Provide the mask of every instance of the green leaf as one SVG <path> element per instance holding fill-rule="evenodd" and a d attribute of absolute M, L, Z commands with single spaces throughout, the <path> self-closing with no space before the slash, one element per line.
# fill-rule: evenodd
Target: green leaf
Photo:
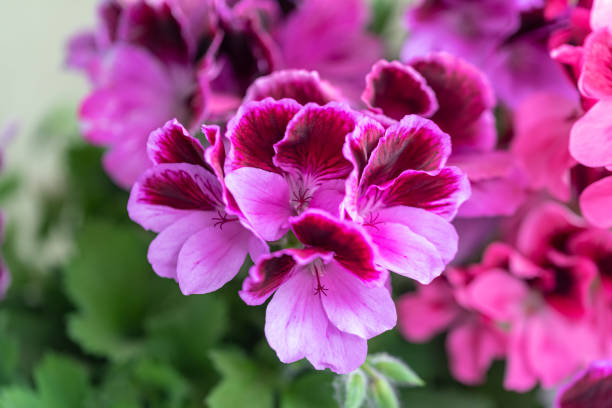
<path fill-rule="evenodd" d="M 365 400 L 366 396 L 367 378 L 364 372 L 358 369 L 348 375 L 346 379 L 345 391 L 346 398 L 344 404 L 344 408 L 357 408 L 361 407 Z"/>
<path fill-rule="evenodd" d="M 162 279 L 155 275 L 148 264 L 146 255 L 149 238 L 138 226 L 113 224 L 103 221 L 94 221 L 86 224 L 77 236 L 77 254 L 66 269 L 65 282 L 68 294 L 79 311 L 69 319 L 69 335 L 86 350 L 92 353 L 117 359 L 124 359 L 138 352 L 144 331 L 143 323 L 146 317 L 160 308 L 168 294 L 176 292 L 176 288 L 172 283 Z"/>
<path fill-rule="evenodd" d="M 378 372 L 393 382 L 399 385 L 410 386 L 423 386 L 425 383 L 410 367 L 400 360 L 385 353 L 380 353 L 367 358 L 368 363 L 372 365 Z"/>
<path fill-rule="evenodd" d="M 336 408 L 337 404 L 333 397 L 334 396 L 332 383 L 334 375 L 328 372 L 310 372 L 302 375 L 295 380 L 291 381 L 288 386 L 283 392 L 281 396 L 281 408 L 308 408 L 312 407 L 323 408 Z"/>
<path fill-rule="evenodd" d="M 371 378 L 370 387 L 370 393 L 373 400 L 378 408 L 399 408 L 399 402 L 392 387 L 389 383 L 384 377 L 380 376 L 376 376 Z"/>
<path fill-rule="evenodd" d="M 89 392 L 89 382 L 87 372 L 83 366 L 71 359 L 57 355 L 51 354 L 47 354 L 43 359 L 35 371 L 34 376 L 40 398 L 45 408 L 82 408 Z"/>
<path fill-rule="evenodd" d="M 408 407 L 441 407 L 464 408 L 494 408 L 496 405 L 486 397 L 478 394 L 475 390 L 461 391 L 456 389 L 448 388 L 439 389 L 435 390 L 431 389 L 406 388 L 401 394 L 403 404 Z"/>
<path fill-rule="evenodd" d="M 210 408 L 242 407 L 247 406 L 251 408 L 272 408 L 274 400 L 273 385 L 273 379 L 270 373 L 258 366 L 242 352 L 237 350 L 219 350 L 210 353 L 214 366 L 223 378 L 220 382 L 207 397 L 206 401 Z"/>
<path fill-rule="evenodd" d="M 46 408 L 41 402 L 37 395 L 32 391 L 26 388 L 16 387 L 10 387 L 12 388 L 7 388 L 0 391 L 0 408 Z"/>

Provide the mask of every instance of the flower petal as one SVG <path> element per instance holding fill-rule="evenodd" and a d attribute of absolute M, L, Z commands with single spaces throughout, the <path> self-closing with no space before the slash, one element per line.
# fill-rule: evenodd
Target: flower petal
<path fill-rule="evenodd" d="M 221 205 L 222 189 L 220 183 L 214 175 L 199 166 L 188 164 L 161 164 L 147 170 L 133 186 L 128 204 L 128 211 L 130 218 L 145 228 L 159 232 L 173 222 L 192 211 L 214 211 Z"/>
<path fill-rule="evenodd" d="M 270 345 L 276 352 L 280 360 L 285 363 L 291 363 L 305 357 L 311 362 L 316 369 L 328 368 L 337 373 L 347 373 L 359 367 L 365 360 L 367 352 L 367 341 L 357 336 L 339 331 L 335 326 L 330 323 L 324 310 L 319 296 L 313 295 L 315 288 L 315 281 L 311 273 L 303 270 L 299 270 L 277 290 L 267 308 L 265 330 L 266 337 Z"/>
<path fill-rule="evenodd" d="M 177 262 L 180 250 L 188 239 L 199 231 L 213 226 L 215 222 L 213 219 L 216 213 L 197 211 L 193 211 L 192 213 L 181 218 L 166 228 L 151 242 L 148 252 L 148 260 L 156 274 L 162 277 L 176 279 L 177 273 Z"/>
<path fill-rule="evenodd" d="M 253 101 L 258 101 L 270 97 L 276 100 L 280 100 L 285 98 L 292 99 L 304 105 L 310 102 L 320 105 L 324 105 L 329 102 L 342 100 L 340 91 L 336 89 L 329 83 L 320 79 L 318 72 L 314 71 L 296 70 L 284 70 L 275 72 L 267 76 L 258 78 L 247 90 L 244 102 Z"/>
<path fill-rule="evenodd" d="M 288 125 L 285 137 L 273 147 L 276 152 L 273 161 L 277 166 L 290 173 L 315 177 L 318 181 L 347 177 L 351 169 L 351 163 L 342 156 L 342 149 L 348 134 L 352 132 L 355 126 L 356 118 L 353 111 L 341 104 L 331 103 L 322 107 L 314 104 L 308 104 L 296 114 Z"/>
<path fill-rule="evenodd" d="M 408 170 L 403 173 L 392 182 L 383 187 L 371 185 L 362 201 L 367 202 L 377 202 L 387 207 L 404 206 L 422 208 L 440 216 L 447 220 L 451 220 L 456 215 L 458 208 L 470 197 L 470 186 L 466 175 L 459 169 L 455 167 L 446 167 L 439 171 L 431 173 Z"/>
<path fill-rule="evenodd" d="M 612 213 L 609 208 L 612 208 L 612 177 L 606 177 L 588 186 L 582 193 L 580 197 L 580 206 L 584 216 L 591 224 L 601 228 L 608 228 L 612 227 Z"/>
<path fill-rule="evenodd" d="M 607 100 L 598 102 L 575 123 L 571 131 L 569 148 L 572 156 L 579 162 L 587 166 L 594 167 L 607 166 L 612 164 L 612 101 Z"/>
<path fill-rule="evenodd" d="M 390 62 L 382 60 L 376 63 L 366 77 L 366 87 L 361 98 L 370 108 L 380 108 L 385 115 L 397 120 L 402 119 L 405 115 L 412 114 L 429 117 L 438 109 L 438 103 L 434 93 L 420 74 L 411 67 L 396 61 Z"/>
<path fill-rule="evenodd" d="M 567 384 L 560 389 L 557 396 L 555 404 L 555 408 L 582 408 L 597 407 L 608 408 L 612 399 L 612 362 L 608 360 L 592 362 L 588 367 L 579 373 Z"/>
<path fill-rule="evenodd" d="M 382 186 L 395 179 L 407 169 L 415 170 L 432 171 L 437 170 L 444 166 L 451 151 L 450 137 L 439 129 L 436 124 L 431 121 L 412 114 L 397 124 L 389 127 L 372 152 L 368 163 L 363 172 L 360 186 L 363 190 L 372 185 Z"/>
<path fill-rule="evenodd" d="M 214 226 L 204 229 L 193 235 L 183 245 L 178 257 L 177 272 L 177 280 L 180 286 L 182 293 L 186 295 L 210 293 L 222 287 L 238 273 L 247 253 L 248 243 L 252 233 L 244 228 L 237 220 L 226 223 L 220 227 Z"/>
<path fill-rule="evenodd" d="M 345 268 L 363 281 L 368 282 L 378 280 L 382 274 L 374 265 L 374 250 L 364 234 L 357 226 L 348 222 L 341 221 L 322 211 L 310 209 L 299 216 L 291 219 L 291 228 L 298 240 L 306 246 L 320 249 L 334 253 L 334 259 Z"/>
<path fill-rule="evenodd" d="M 153 131 L 149 137 L 147 144 L 147 152 L 150 159 L 154 164 L 171 163 L 187 163 L 202 166 L 212 171 L 204 159 L 204 150 L 199 140 L 191 136 L 183 126 L 175 119 L 167 122 L 163 127 Z"/>
<path fill-rule="evenodd" d="M 491 115 L 491 110 L 495 104 L 494 94 L 485 75 L 472 65 L 461 59 L 443 52 L 439 52 L 410 61 L 410 65 L 424 77 L 428 85 L 433 89 L 439 104 L 439 108 L 431 118 L 440 128 L 451 136 L 454 151 L 471 150 L 485 151 L 493 148 L 496 142 L 496 133 L 494 121 L 486 119 L 483 115 Z"/>
<path fill-rule="evenodd" d="M 301 106 L 294 101 L 288 100 L 274 101 L 270 97 L 261 101 L 248 103 L 241 106 L 237 113 L 228 124 L 227 136 L 231 143 L 231 147 L 228 159 L 230 168 L 234 170 L 243 167 L 255 167 L 271 172 L 280 172 L 272 161 L 275 151 L 273 146 L 284 137 L 287 126 Z"/>
<path fill-rule="evenodd" d="M 281 238 L 287 232 L 289 225 L 288 220 L 293 214 L 290 199 L 290 191 L 289 186 L 283 177 L 278 174 L 257 168 L 245 167 L 233 171 L 226 175 L 225 182 L 229 190 L 232 194 L 244 216 L 260 236 L 268 241 L 274 241 Z"/>
<path fill-rule="evenodd" d="M 529 289 L 524 282 L 509 274 L 501 270 L 493 269 L 478 276 L 471 282 L 467 288 L 470 306 L 487 316 L 502 322 L 509 322 L 516 317 L 521 310 L 522 302 L 528 294 Z"/>
<path fill-rule="evenodd" d="M 609 30 L 604 28 L 593 32 L 587 38 L 584 45 L 584 52 L 582 69 L 578 84 L 582 94 L 588 97 L 598 99 L 607 99 L 612 98 L 612 35 Z"/>
<path fill-rule="evenodd" d="M 359 278 L 336 262 L 332 262 L 324 266 L 320 279 L 321 283 L 326 289 L 321 299 L 325 311 L 331 323 L 343 332 L 353 334 L 365 339 L 371 338 L 394 327 L 396 323 L 396 311 L 389 290 L 383 286 L 377 287 L 366 287 Z"/>
<path fill-rule="evenodd" d="M 292 272 L 297 264 L 291 253 L 287 251 L 278 251 L 262 258 L 250 269 L 249 275 L 245 280 L 239 295 L 247 305 L 258 305 L 264 303 L 267 298 L 286 281 L 291 277 Z"/>

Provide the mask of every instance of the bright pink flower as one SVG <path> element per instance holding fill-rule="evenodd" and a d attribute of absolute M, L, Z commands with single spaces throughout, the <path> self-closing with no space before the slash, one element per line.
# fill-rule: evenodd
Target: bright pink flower
<path fill-rule="evenodd" d="M 276 102 L 269 98 L 256 102 L 250 102 L 242 106 L 236 115 L 229 123 L 227 133 L 231 146 L 226 166 L 228 170 L 225 180 L 244 216 L 264 239 L 271 241 L 281 238 L 289 229 L 289 218 L 300 214 L 308 208 L 324 209 L 334 216 L 339 216 L 339 207 L 344 195 L 344 181 L 351 171 L 351 164 L 341 153 L 347 135 L 354 130 L 357 114 L 344 105 L 333 103 L 322 106 L 312 103 L 302 106 L 293 100 L 285 99 Z"/>
<path fill-rule="evenodd" d="M 160 129 L 152 133 L 148 144 L 147 153 L 154 166 L 144 172 L 132 188 L 128 208 L 129 216 L 145 228 L 160 233 L 150 245 L 148 258 L 155 272 L 162 277 L 175 279 L 184 294 L 198 294 L 211 292 L 220 288 L 237 274 L 247 254 L 256 259 L 268 251 L 267 245 L 243 225 L 244 221 L 239 216 L 226 210 L 226 204 L 233 199 L 228 195 L 215 172 L 220 170 L 217 155 L 223 152 L 222 139 L 217 135 L 218 129 L 208 128 L 203 130 L 211 135 L 210 141 L 214 145 L 206 151 L 210 163 L 205 162 L 205 152 L 199 141 L 192 136 L 174 119 Z"/>
<path fill-rule="evenodd" d="M 555 400 L 554 408 L 612 408 L 612 361 L 597 361 L 590 364 L 586 369 L 579 373 L 569 382 L 560 389 Z"/>
<path fill-rule="evenodd" d="M 457 252 L 457 235 L 450 222 L 454 217 L 459 207 L 469 196 L 470 190 L 467 178 L 458 168 L 445 166 L 450 152 L 450 138 L 431 121 L 411 114 L 385 130 L 378 122 L 363 117 L 345 144 L 344 153 L 353 165 L 353 170 L 347 184 L 343 207 L 349 217 L 363 226 L 378 249 L 377 263 L 385 268 L 423 283 L 428 283 L 440 274 Z"/>
<path fill-rule="evenodd" d="M 392 328 L 396 322 L 395 307 L 388 290 L 383 284 L 387 275 L 376 268 L 373 248 L 366 236 L 357 226 L 336 219 L 324 212 L 316 210 L 308 210 L 302 214 L 289 220 L 291 229 L 304 248 L 298 249 L 286 249 L 260 258 L 245 281 L 240 295 L 247 304 L 254 305 L 262 304 L 271 294 L 275 293 L 267 308 L 265 331 L 267 339 L 281 361 L 288 363 L 306 358 L 318 369 L 329 368 L 336 373 L 347 373 L 359 367 L 366 360 L 368 339 Z"/>

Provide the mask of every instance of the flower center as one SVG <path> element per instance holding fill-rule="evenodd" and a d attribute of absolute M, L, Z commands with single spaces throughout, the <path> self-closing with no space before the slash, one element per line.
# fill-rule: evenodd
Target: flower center
<path fill-rule="evenodd" d="M 238 219 L 237 217 L 228 215 L 228 214 L 221 210 L 217 210 L 217 217 L 212 218 L 213 221 L 215 221 L 213 225 L 221 230 L 223 229 L 223 225 L 227 223 L 237 221 Z"/>

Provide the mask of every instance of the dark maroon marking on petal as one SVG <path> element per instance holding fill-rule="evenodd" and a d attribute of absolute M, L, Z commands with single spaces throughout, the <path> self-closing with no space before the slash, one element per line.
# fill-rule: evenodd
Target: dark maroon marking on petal
<path fill-rule="evenodd" d="M 295 100 L 301 104 L 306 104 L 312 102 L 320 105 L 324 105 L 329 102 L 342 100 L 340 92 L 327 82 L 321 80 L 317 72 L 311 72 L 303 70 L 282 70 L 258 79 L 250 86 L 246 93 L 244 102 L 262 100 L 267 97 L 271 97 L 276 100 L 287 98 Z"/>
<path fill-rule="evenodd" d="M 183 164 L 162 164 L 150 169 L 140 184 L 140 189 L 137 201 L 143 204 L 166 206 L 176 209 L 210 211 L 215 210 L 221 206 L 222 187 L 214 175 L 198 166 Z"/>
<path fill-rule="evenodd" d="M 403 173 L 392 182 L 383 187 L 375 185 L 367 189 L 366 199 L 381 203 L 388 207 L 401 205 L 420 208 L 427 210 L 441 216 L 446 219 L 453 219 L 459 207 L 470 196 L 470 189 L 467 177 L 462 171 L 455 167 L 446 167 L 435 173 L 430 173 L 409 170 Z"/>
<path fill-rule="evenodd" d="M 445 133 L 433 122 L 415 115 L 410 115 L 397 124 L 389 127 L 370 156 L 368 165 L 364 169 L 361 184 L 362 192 L 372 185 L 382 186 L 393 180 L 406 170 L 434 171 L 440 169 L 445 163 L 451 151 L 450 137 Z"/>
<path fill-rule="evenodd" d="M 274 146 L 276 152 L 274 163 L 285 171 L 297 174 L 314 176 L 318 181 L 347 177 L 352 169 L 351 163 L 343 156 L 342 151 L 347 135 L 353 131 L 356 124 L 356 114 L 341 104 L 331 103 L 322 107 L 315 104 L 308 104 L 296 114 L 287 127 L 287 131 L 284 138 Z"/>
<path fill-rule="evenodd" d="M 204 150 L 200 142 L 189 134 L 185 128 L 175 119 L 165 123 L 163 127 L 152 132 L 147 143 L 147 148 L 149 157 L 154 164 L 171 163 L 187 163 L 201 166 L 213 171 L 204 160 Z"/>
<path fill-rule="evenodd" d="M 146 48 L 163 61 L 168 62 L 188 63 L 190 58 L 190 48 L 184 35 L 181 25 L 172 13 L 171 7 L 164 2 L 158 6 L 150 5 L 145 2 L 140 2 L 128 6 L 122 14 L 118 29 L 118 38 L 123 41 Z"/>
<path fill-rule="evenodd" d="M 107 46 L 116 41 L 117 37 L 117 33 L 121 15 L 123 11 L 123 7 L 114 0 L 104 2 L 100 5 L 97 11 L 99 22 L 100 20 L 101 28 L 98 32 L 97 39 L 99 41 L 99 45 L 103 46 Z"/>
<path fill-rule="evenodd" d="M 249 273 L 249 277 L 244 283 L 242 292 L 246 292 L 249 297 L 264 298 L 268 296 L 284 283 L 290 275 L 297 263 L 291 255 L 284 252 L 278 252 L 261 258 L 256 265 L 252 267 Z"/>
<path fill-rule="evenodd" d="M 481 126 L 474 127 L 474 123 L 480 120 L 482 115 L 493 108 L 495 103 L 493 91 L 486 77 L 475 67 L 461 59 L 445 53 L 436 53 L 427 57 L 419 58 L 411 61 L 411 66 L 423 76 L 429 86 L 433 89 L 439 104 L 439 108 L 431 118 L 443 130 L 451 136 L 454 150 L 459 151 L 463 149 L 488 145 L 489 142 L 480 140 L 481 138 L 495 136 L 494 122 L 482 121 Z M 481 129 L 482 125 L 490 127 L 487 131 Z"/>
<path fill-rule="evenodd" d="M 357 172 L 357 177 L 361 178 L 362 173 L 368 162 L 372 152 L 378 144 L 380 139 L 385 133 L 384 127 L 376 121 L 367 117 L 362 117 L 359 120 L 352 134 L 346 139 L 346 149 L 350 157 L 347 157 L 354 165 Z"/>
<path fill-rule="evenodd" d="M 362 232 L 353 225 L 333 218 L 325 212 L 314 210 L 308 210 L 300 216 L 290 220 L 292 230 L 296 236 L 305 246 L 317 248 L 334 253 L 334 259 L 348 270 L 364 281 L 370 281 L 378 279 L 381 272 L 374 266 L 374 253 L 372 246 Z"/>
<path fill-rule="evenodd" d="M 557 408 L 612 408 L 612 361 L 600 361 L 591 364 L 586 370 L 580 373 L 568 384 L 559 392 L 555 406 Z"/>
<path fill-rule="evenodd" d="M 383 60 L 376 63 L 366 77 L 366 87 L 361 97 L 364 102 L 371 108 L 380 108 L 385 115 L 394 119 L 399 120 L 409 114 L 415 114 L 427 117 L 431 116 L 438 108 L 438 103 L 434 92 L 427 84 L 425 80 L 414 68 L 396 61 L 390 62 Z"/>
<path fill-rule="evenodd" d="M 234 118 L 229 122 L 227 135 L 231 142 L 230 165 L 232 170 L 244 167 L 253 167 L 276 173 L 281 172 L 274 164 L 272 159 L 275 153 L 273 145 L 283 138 L 288 124 L 301 107 L 297 102 L 289 100 L 274 101 L 270 97 L 262 101 L 248 103 L 242 106 Z"/>

